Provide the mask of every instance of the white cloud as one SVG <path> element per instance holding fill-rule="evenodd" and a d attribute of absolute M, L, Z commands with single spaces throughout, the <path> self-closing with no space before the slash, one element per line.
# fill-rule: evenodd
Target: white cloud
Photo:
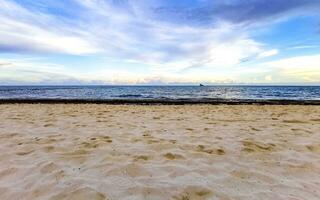
<path fill-rule="evenodd" d="M 291 49 L 308 49 L 319 48 L 320 46 L 318 45 L 297 45 L 299 46 L 295 46 L 288 48 Z"/>
<path fill-rule="evenodd" d="M 150 12 L 136 2 L 128 7 L 118 8 L 105 1 L 89 0 L 76 0 L 82 9 L 74 18 L 66 18 L 54 14 L 32 11 L 8 0 L 0 0 L 0 46 L 7 51 L 28 51 L 70 54 L 80 55 L 85 54 L 94 54 L 98 53 L 121 60 L 129 60 L 167 69 L 168 68 L 177 70 L 190 67 L 203 65 L 215 67 L 229 67 L 237 64 L 248 57 L 252 57 L 263 52 L 262 45 L 250 38 L 247 33 L 235 25 L 226 23 L 218 23 L 213 27 L 196 27 L 180 24 L 171 24 L 150 19 Z M 17 13 L 16 17 L 11 13 Z"/>
<path fill-rule="evenodd" d="M 273 80 L 272 76 L 271 75 L 267 75 L 263 78 L 265 78 L 265 81 L 270 82 Z"/>
<path fill-rule="evenodd" d="M 260 43 L 251 37 L 248 29 L 234 23 L 219 20 L 209 26 L 195 26 L 191 23 L 171 23 L 166 20 L 158 20 L 147 6 L 160 1 L 153 0 L 147 2 L 137 1 L 128 1 L 127 6 L 118 7 L 109 3 L 114 1 L 90 0 L 69 0 L 62 3 L 64 11 L 72 16 L 67 16 L 36 7 L 32 9 L 9 0 L 0 0 L 0 51 L 18 53 L 23 52 L 41 54 L 51 53 L 56 54 L 91 55 L 111 58 L 120 62 L 124 65 L 128 64 L 137 63 L 151 68 L 148 74 L 138 73 L 134 69 L 110 70 L 107 62 L 101 71 L 89 68 L 84 72 L 77 71 L 77 66 L 63 66 L 40 62 L 30 62 L 15 60 L 0 60 L 0 79 L 31 80 L 37 82 L 56 79 L 89 82 L 93 81 L 118 84 L 129 83 L 146 83 L 154 81 L 161 81 L 165 83 L 184 82 L 206 82 L 210 83 L 221 82 L 249 81 L 247 73 L 252 77 L 258 77 L 263 81 L 276 81 L 278 76 L 272 75 L 273 70 L 281 73 L 283 77 L 287 76 L 297 80 L 319 81 L 319 58 L 315 56 L 299 57 L 250 66 L 246 66 L 245 70 L 237 68 L 244 60 L 258 60 L 277 55 L 280 51 L 276 49 L 267 49 L 265 44 Z M 78 9 L 68 8 L 67 2 L 75 3 Z M 43 3 L 48 7 L 53 1 Z M 201 71 L 201 67 L 207 70 Z M 126 1 L 116 1 L 121 3 Z"/>
<path fill-rule="evenodd" d="M 45 82 L 49 83 L 55 81 L 56 83 L 65 81 L 69 82 L 77 80 L 77 77 L 72 75 L 71 71 L 64 67 L 65 66 L 55 64 L 38 61 L 31 60 L 27 59 L 0 59 L 0 82 L 15 83 L 19 83 L 23 84 L 28 83 L 45 83 Z"/>
<path fill-rule="evenodd" d="M 99 84 L 167 84 L 190 83 L 198 84 L 199 82 L 212 83 L 229 83 L 233 82 L 232 76 L 227 76 L 217 73 L 213 75 L 204 72 L 190 73 L 173 73 L 162 70 L 157 70 L 150 73 L 137 72 L 119 69 L 103 69 L 97 70 L 93 69 L 89 71 L 82 72 L 77 70 L 71 70 L 62 65 L 47 63 L 41 60 L 34 59 L 36 60 L 25 58 L 27 59 L 0 59 L 0 83 L 7 82 L 5 83 L 36 84 L 79 84 L 77 83 L 88 84 L 92 83 Z"/>
<path fill-rule="evenodd" d="M 85 73 L 81 73 L 75 72 L 74 74 L 77 79 L 86 82 L 91 82 L 93 81 L 108 84 L 146 84 L 161 83 L 165 84 L 184 83 L 193 83 L 197 84 L 200 82 L 211 83 L 226 82 L 232 80 L 232 76 L 227 76 L 223 74 L 217 73 L 213 74 L 202 72 L 197 72 L 183 73 L 175 72 L 164 70 L 153 70 L 150 72 L 146 73 L 143 71 L 135 72 L 137 71 L 131 71 L 120 69 L 102 69 L 98 70 L 93 70 L 90 72 Z"/>
<path fill-rule="evenodd" d="M 63 20 L 51 15 L 40 13 L 30 11 L 11 1 L 1 0 L 0 3 L 0 47 L 6 51 L 20 52 L 21 51 L 32 51 L 46 53 L 45 52 L 75 54 L 86 54 L 98 52 L 100 50 L 91 44 L 89 40 L 87 40 L 81 34 L 81 30 L 71 30 L 70 24 L 64 23 Z"/>
<path fill-rule="evenodd" d="M 295 79 L 299 81 L 316 82 L 320 82 L 320 55 L 312 55 L 308 56 L 300 56 L 283 59 L 275 61 L 269 62 L 262 64 L 265 66 L 271 67 L 277 70 L 283 77 L 288 78 L 286 79 L 291 78 Z"/>
<path fill-rule="evenodd" d="M 273 56 L 278 54 L 279 52 L 279 50 L 277 49 L 274 49 L 270 50 L 261 52 L 258 56 L 258 58 L 264 58 Z"/>

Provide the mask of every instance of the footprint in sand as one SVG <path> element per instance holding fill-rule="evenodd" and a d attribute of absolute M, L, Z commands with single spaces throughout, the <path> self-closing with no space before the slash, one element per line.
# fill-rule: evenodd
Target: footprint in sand
<path fill-rule="evenodd" d="M 307 123 L 305 121 L 297 120 L 283 120 L 284 123 L 293 123 L 297 124 L 302 123 Z"/>
<path fill-rule="evenodd" d="M 183 159 L 185 158 L 182 156 L 182 155 L 170 153 L 167 153 L 163 155 L 166 159 L 170 160 Z"/>
<path fill-rule="evenodd" d="M 225 155 L 226 153 L 224 149 L 222 148 L 212 149 L 208 149 L 203 145 L 198 145 L 197 147 L 197 151 L 203 152 L 209 154 Z"/>
<path fill-rule="evenodd" d="M 310 151 L 314 153 L 319 153 L 320 151 L 320 144 L 316 145 L 307 145 L 306 148 Z"/>
<path fill-rule="evenodd" d="M 134 156 L 134 161 L 147 161 L 151 158 L 150 157 L 145 155 L 141 155 L 139 156 Z"/>
<path fill-rule="evenodd" d="M 44 165 L 40 170 L 40 172 L 46 174 L 46 173 L 50 173 L 58 169 L 58 166 L 52 162 L 49 163 Z"/>
<path fill-rule="evenodd" d="M 251 153 L 252 152 L 270 152 L 275 150 L 276 145 L 271 143 L 266 144 L 264 143 L 259 142 L 250 140 L 244 140 L 246 141 L 242 141 L 242 143 L 244 147 L 242 149 L 243 152 Z"/>
<path fill-rule="evenodd" d="M 99 136 L 95 137 L 92 137 L 83 142 L 79 144 L 79 148 L 81 149 L 92 150 L 90 149 L 95 149 L 101 146 L 106 144 L 107 143 L 111 143 L 113 142 L 112 139 L 111 140 L 109 136 Z"/>
<path fill-rule="evenodd" d="M 54 151 L 55 147 L 53 146 L 47 146 L 43 147 L 43 148 L 46 153 L 50 153 Z"/>
<path fill-rule="evenodd" d="M 1 171 L 0 172 L 0 179 L 2 179 L 7 176 L 14 175 L 18 170 L 18 169 L 14 167 L 11 167 Z"/>
<path fill-rule="evenodd" d="M 51 198 L 50 200 L 108 200 L 108 198 L 103 194 L 94 190 L 94 189 L 87 187 L 79 189 L 72 191 L 73 192 L 67 191 L 63 192 Z"/>
<path fill-rule="evenodd" d="M 10 137 L 10 139 L 15 137 L 19 135 L 18 133 L 14 133 L 10 134 L 2 134 L 0 135 L 0 139 L 9 139 Z"/>
<path fill-rule="evenodd" d="M 150 139 L 146 142 L 149 144 L 155 144 L 160 143 L 160 140 L 154 139 Z"/>
<path fill-rule="evenodd" d="M 275 183 L 276 180 L 267 174 L 260 173 L 247 171 L 239 170 L 241 171 L 234 170 L 236 171 L 232 171 L 231 174 L 232 176 L 238 179 L 245 180 L 257 180 L 257 181 L 269 184 L 271 184 Z"/>
<path fill-rule="evenodd" d="M 47 123 L 49 124 L 45 124 L 42 126 L 47 127 L 53 127 L 55 125 L 51 123 Z"/>
<path fill-rule="evenodd" d="M 113 169 L 109 170 L 104 174 L 107 176 L 123 176 L 135 178 L 136 177 L 148 177 L 152 176 L 152 173 L 139 163 L 132 163 L 122 166 L 114 167 Z"/>
<path fill-rule="evenodd" d="M 141 136 L 146 137 L 152 137 L 151 134 L 147 133 L 145 133 Z"/>
<path fill-rule="evenodd" d="M 251 127 L 251 130 L 256 131 L 262 131 L 260 129 L 253 127 Z"/>
<path fill-rule="evenodd" d="M 190 186 L 186 188 L 182 193 L 178 195 L 173 197 L 174 200 L 206 200 L 213 196 L 213 192 L 210 190 L 206 188 L 197 186 Z"/>
<path fill-rule="evenodd" d="M 31 150 L 27 151 L 17 152 L 16 155 L 22 156 L 30 154 L 34 152 L 34 150 Z"/>

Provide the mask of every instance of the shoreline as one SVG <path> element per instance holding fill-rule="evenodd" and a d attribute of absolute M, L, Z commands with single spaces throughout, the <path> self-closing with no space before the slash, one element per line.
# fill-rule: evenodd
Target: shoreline
<path fill-rule="evenodd" d="M 96 104 L 119 105 L 154 105 L 193 105 L 197 104 L 220 105 L 320 105 L 320 100 L 289 100 L 279 99 L 281 100 L 275 99 L 213 99 L 207 98 L 209 99 L 0 99 L 0 104 L 61 104 Z"/>

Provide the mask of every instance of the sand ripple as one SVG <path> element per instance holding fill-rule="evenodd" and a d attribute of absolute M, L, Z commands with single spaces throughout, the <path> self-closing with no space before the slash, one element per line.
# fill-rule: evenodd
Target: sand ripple
<path fill-rule="evenodd" d="M 220 200 L 275 199 L 279 200 L 296 199 L 316 200 L 320 199 L 320 106 L 257 106 L 253 105 L 223 106 L 196 105 L 180 106 L 146 106 L 124 105 L 120 106 L 102 105 L 31 105 L 17 104 L 15 105 L 0 105 L 0 151 L 0 199 L 20 200 L 26 199 L 53 200 L 70 199 L 79 200 L 83 199 L 132 200 L 148 199 L 153 200 Z"/>

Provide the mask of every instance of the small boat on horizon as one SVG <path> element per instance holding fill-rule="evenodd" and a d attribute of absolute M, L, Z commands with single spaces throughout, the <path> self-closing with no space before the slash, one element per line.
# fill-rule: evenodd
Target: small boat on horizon
<path fill-rule="evenodd" d="M 201 84 L 198 86 L 202 87 L 206 86 L 200 83 Z"/>

